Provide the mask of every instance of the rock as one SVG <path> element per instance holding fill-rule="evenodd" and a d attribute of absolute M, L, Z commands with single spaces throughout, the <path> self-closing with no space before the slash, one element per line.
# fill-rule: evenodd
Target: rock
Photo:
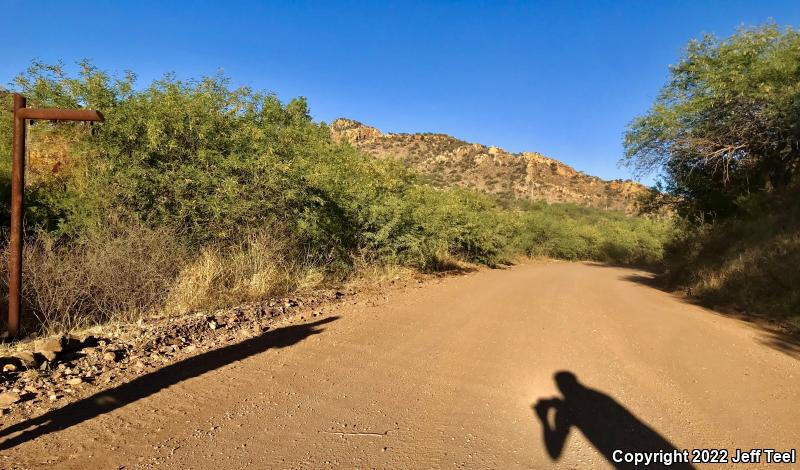
<path fill-rule="evenodd" d="M 238 331 L 238 336 L 241 338 L 248 338 L 252 336 L 252 330 L 246 329 L 244 328 Z"/>
<path fill-rule="evenodd" d="M 3 372 L 13 372 L 17 371 L 17 366 L 14 364 L 8 363 L 10 364 L 5 364 L 2 369 Z"/>
<path fill-rule="evenodd" d="M 39 351 L 38 354 L 42 355 L 46 361 L 51 362 L 55 361 L 57 357 L 57 353 L 53 351 Z"/>
<path fill-rule="evenodd" d="M 49 400 L 51 401 L 55 401 L 59 399 L 59 396 L 56 394 L 54 393 L 49 395 Z"/>
<path fill-rule="evenodd" d="M 18 402 L 21 400 L 21 396 L 17 393 L 13 392 L 6 392 L 0 394 L 0 407 L 5 407 Z"/>
<path fill-rule="evenodd" d="M 49 368 L 50 364 L 50 362 L 45 360 L 46 361 L 43 361 L 39 367 L 40 370 L 46 370 Z"/>
<path fill-rule="evenodd" d="M 69 379 L 65 382 L 69 385 L 78 385 L 82 383 L 83 383 L 83 379 L 79 377 L 76 377 L 74 378 Z"/>
<path fill-rule="evenodd" d="M 20 352 L 14 355 L 15 358 L 19 360 L 22 366 L 29 369 L 36 368 L 38 364 L 36 359 L 33 353 L 25 351 L 26 352 Z"/>
<path fill-rule="evenodd" d="M 208 325 L 211 330 L 216 330 L 218 326 L 218 324 L 216 321 L 212 320 L 208 322 Z"/>
<path fill-rule="evenodd" d="M 117 360 L 117 355 L 114 351 L 110 351 L 105 353 L 104 353 L 102 357 L 103 361 L 108 362 L 116 362 Z"/>
<path fill-rule="evenodd" d="M 268 328 L 266 328 L 261 325 L 257 324 L 252 326 L 251 331 L 253 336 L 259 335 L 263 333 Z"/>
<path fill-rule="evenodd" d="M 35 344 L 35 350 L 40 353 L 45 352 L 49 352 L 58 353 L 64 350 L 62 342 L 64 340 L 61 338 L 48 338 L 48 339 L 37 341 Z"/>
<path fill-rule="evenodd" d="M 35 342 L 35 348 L 36 352 L 44 357 L 47 361 L 52 362 L 54 361 L 59 353 L 63 351 L 63 338 L 51 338 Z"/>

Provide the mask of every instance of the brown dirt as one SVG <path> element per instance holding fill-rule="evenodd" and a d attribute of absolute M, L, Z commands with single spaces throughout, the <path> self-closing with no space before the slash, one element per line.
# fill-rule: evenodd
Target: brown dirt
<path fill-rule="evenodd" d="M 759 327 L 694 306 L 644 284 L 645 272 L 587 264 L 525 264 L 504 270 L 481 271 L 394 290 L 382 296 L 351 301 L 313 322 L 286 321 L 260 336 L 196 355 L 35 419 L 16 424 L 5 421 L 0 432 L 0 468 L 198 468 L 516 468 L 580 468 L 608 465 L 604 454 L 616 447 L 643 449 L 696 448 L 797 448 L 800 430 L 800 364 L 792 344 L 783 342 Z M 551 454 L 544 445 L 543 427 L 533 407 L 537 403 L 559 409 L 546 412 L 548 422 L 573 427 L 559 453 L 559 430 L 548 434 Z M 557 371 L 572 372 L 579 383 L 562 374 L 560 391 L 553 379 Z"/>

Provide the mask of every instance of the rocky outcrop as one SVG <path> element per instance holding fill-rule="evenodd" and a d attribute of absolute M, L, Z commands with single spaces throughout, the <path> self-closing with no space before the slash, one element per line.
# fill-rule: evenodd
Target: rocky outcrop
<path fill-rule="evenodd" d="M 458 186 L 472 188 L 501 196 L 553 202 L 566 202 L 605 209 L 635 212 L 637 198 L 648 190 L 641 184 L 627 180 L 616 180 L 608 181 L 583 173 L 559 161 L 534 152 L 510 153 L 498 147 L 465 142 L 445 134 L 418 134 L 384 133 L 377 129 L 349 119 L 336 119 L 330 126 L 332 136 L 337 142 L 346 141 L 362 151 L 379 158 L 399 158 L 422 173 L 430 176 L 435 183 L 445 186 Z"/>

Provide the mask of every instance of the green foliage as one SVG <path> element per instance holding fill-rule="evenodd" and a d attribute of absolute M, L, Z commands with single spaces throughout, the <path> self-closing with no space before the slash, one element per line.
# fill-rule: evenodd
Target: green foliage
<path fill-rule="evenodd" d="M 673 196 L 680 214 L 698 220 L 735 215 L 744 205 L 762 205 L 771 203 L 773 194 L 796 190 L 796 178 L 800 162 L 800 32 L 789 28 L 783 31 L 773 24 L 758 28 L 740 30 L 736 35 L 724 40 L 709 36 L 689 43 L 684 57 L 671 71 L 672 76 L 649 112 L 631 122 L 625 137 L 627 163 L 641 172 L 661 171 L 665 181 L 664 189 Z"/>
<path fill-rule="evenodd" d="M 231 89 L 223 76 L 210 77 L 197 81 L 182 81 L 168 76 L 138 91 L 132 73 L 116 79 L 83 62 L 76 78 L 69 76 L 62 67 L 36 63 L 16 81 L 32 105 L 101 108 L 108 120 L 80 139 L 73 151 L 85 155 L 65 176 L 40 187 L 31 186 L 27 221 L 32 229 L 45 229 L 63 236 L 77 237 L 103 225 L 108 215 L 154 227 L 168 226 L 183 235 L 185 243 L 192 246 L 236 244 L 253 233 L 267 229 L 299 241 L 308 257 L 333 268 L 346 268 L 357 255 L 381 262 L 395 262 L 426 268 L 449 256 L 490 264 L 498 262 L 503 245 L 502 224 L 494 223 L 496 209 L 488 198 L 464 191 L 435 191 L 395 162 L 366 158 L 350 146 L 333 143 L 327 126 L 312 122 L 305 99 L 300 98 L 283 105 L 274 95 L 258 93 L 245 88 Z M 60 132 L 75 133 L 74 126 L 56 126 Z"/>
<path fill-rule="evenodd" d="M 0 197 L 4 201 L 10 201 L 10 172 L 11 150 L 13 120 L 12 115 L 13 106 L 11 94 L 0 89 Z M 8 225 L 10 216 L 8 204 L 3 204 L 0 208 L 0 226 L 4 227 Z"/>
<path fill-rule="evenodd" d="M 401 265 L 427 270 L 445 269 L 457 260 L 492 266 L 509 261 L 518 254 L 637 263 L 658 260 L 665 224 L 602 211 L 559 205 L 513 203 L 465 189 L 439 189 L 395 160 L 370 158 L 347 144 L 334 143 L 326 124 L 313 122 L 304 98 L 283 103 L 273 95 L 231 86 L 222 75 L 187 81 L 168 76 L 139 89 L 132 73 L 115 78 L 84 61 L 74 77 L 61 66 L 35 63 L 15 82 L 34 107 L 91 107 L 103 111 L 107 122 L 95 125 L 38 123 L 30 134 L 30 149 L 38 147 L 44 156 L 55 141 L 62 147 L 57 173 L 45 167 L 28 178 L 26 224 L 31 239 L 27 277 L 36 279 L 26 294 L 29 309 L 54 328 L 120 316 L 125 309 L 144 311 L 171 305 L 186 309 L 243 301 L 348 275 L 356 265 Z M 0 137 L 10 139 L 10 113 L 0 115 Z M 0 167 L 0 189 L 7 191 L 8 155 L 0 155 L 5 165 Z M 60 259 L 67 260 L 68 280 L 56 268 Z M 113 282 L 130 285 L 122 290 L 112 288 Z M 116 273 L 130 273 L 108 284 Z M 82 264 L 92 269 L 76 274 Z"/>
<path fill-rule="evenodd" d="M 576 206 L 567 204 L 551 205 L 540 203 L 525 203 L 523 212 L 519 215 L 519 232 L 515 240 L 516 247 L 529 256 L 543 256 L 571 260 L 593 260 L 612 263 L 628 264 L 651 265 L 660 261 L 663 254 L 663 244 L 671 235 L 672 227 L 669 223 L 653 219 L 629 217 L 622 213 Z"/>
<path fill-rule="evenodd" d="M 642 171 L 661 170 L 664 177 L 663 192 L 652 192 L 645 203 L 654 210 L 670 208 L 682 216 L 681 227 L 666 247 L 665 263 L 672 286 L 683 286 L 696 298 L 710 305 L 732 308 L 800 324 L 797 314 L 800 308 L 800 240 L 797 236 L 800 226 L 796 203 L 800 162 L 800 31 L 767 26 L 742 30 L 724 41 L 710 36 L 690 43 L 682 60 L 671 69 L 672 77 L 648 114 L 632 121 L 625 138 L 628 164 Z"/>

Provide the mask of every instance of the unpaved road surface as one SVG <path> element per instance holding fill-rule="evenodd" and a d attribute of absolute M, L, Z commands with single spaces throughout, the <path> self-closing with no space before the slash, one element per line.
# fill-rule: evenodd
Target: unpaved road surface
<path fill-rule="evenodd" d="M 503 270 L 487 270 L 388 291 L 385 297 L 343 305 L 320 321 L 291 323 L 244 342 L 197 356 L 21 426 L 0 431 L 0 468 L 99 468 L 232 469 L 291 468 L 587 468 L 608 466 L 616 447 L 638 450 L 800 448 L 800 363 L 788 344 L 782 344 L 755 326 L 693 306 L 643 283 L 646 272 L 587 264 L 526 264 Z"/>

